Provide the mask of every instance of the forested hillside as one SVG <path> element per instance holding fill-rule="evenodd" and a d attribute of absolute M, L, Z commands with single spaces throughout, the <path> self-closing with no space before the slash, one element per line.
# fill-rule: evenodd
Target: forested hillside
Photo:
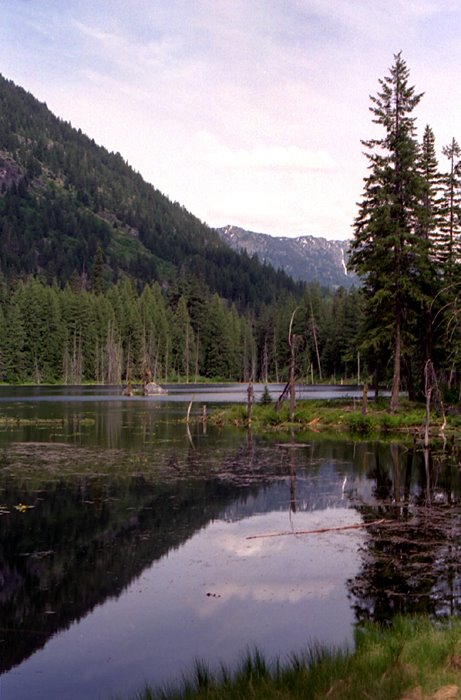
<path fill-rule="evenodd" d="M 119 384 L 129 378 L 136 382 L 148 376 L 158 381 L 210 378 L 229 380 L 286 380 L 289 360 L 288 329 L 293 308 L 301 307 L 296 316 L 299 375 L 318 378 L 347 376 L 355 365 L 354 338 L 359 320 L 359 294 L 338 289 L 334 294 L 316 285 L 306 286 L 243 252 L 232 251 L 216 233 L 183 208 L 169 200 L 134 172 L 119 154 L 112 154 L 55 116 L 33 96 L 0 77 L 0 382 L 68 382 L 94 381 Z"/>
<path fill-rule="evenodd" d="M 56 117 L 29 93 L 0 76 L 0 215 L 1 219 L 0 268 L 8 280 L 25 275 L 42 275 L 49 284 L 56 280 L 61 286 L 72 278 L 79 278 L 83 288 L 89 288 L 96 267 L 103 283 L 115 283 L 123 272 L 135 280 L 139 289 L 147 282 L 171 283 L 180 274 L 192 278 L 200 278 L 210 291 L 236 303 L 242 309 L 249 305 L 271 302 L 283 293 L 301 294 L 301 288 L 286 275 L 229 249 L 215 232 L 178 204 L 171 201 L 148 183 L 125 162 L 120 154 L 110 153 L 82 133 Z"/>

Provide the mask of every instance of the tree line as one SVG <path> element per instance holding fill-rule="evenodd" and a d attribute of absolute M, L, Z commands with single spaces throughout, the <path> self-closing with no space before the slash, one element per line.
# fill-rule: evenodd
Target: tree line
<path fill-rule="evenodd" d="M 360 315 L 360 296 L 357 290 L 329 292 L 316 284 L 307 285 L 303 300 L 288 297 L 277 303 L 263 305 L 259 314 L 240 314 L 235 305 L 224 300 L 196 279 L 163 289 L 158 282 L 145 285 L 140 293 L 131 279 L 124 277 L 114 285 L 98 290 L 97 280 L 93 280 L 94 290 L 83 289 L 79 277 L 62 288 L 36 276 L 7 283 L 3 277 L 0 283 L 0 381 L 11 383 L 26 382 L 79 384 L 83 382 L 122 384 L 127 381 L 141 382 L 148 377 L 159 383 L 179 380 L 188 382 L 206 379 L 241 381 L 286 381 L 290 362 L 288 336 L 291 312 L 298 306 L 295 331 L 299 340 L 297 351 L 297 371 L 299 378 L 310 381 L 347 379 L 356 373 L 356 349 L 352 350 L 358 330 Z"/>

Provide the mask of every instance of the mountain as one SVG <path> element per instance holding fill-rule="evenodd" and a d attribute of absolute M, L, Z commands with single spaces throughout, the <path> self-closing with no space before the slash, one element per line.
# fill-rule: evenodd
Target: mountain
<path fill-rule="evenodd" d="M 175 287 L 179 280 L 202 286 L 204 293 L 215 293 L 237 304 L 239 310 L 260 303 L 270 303 L 286 294 L 301 295 L 302 287 L 285 274 L 228 247 L 216 233 L 178 203 L 171 201 L 130 167 L 119 153 L 111 153 L 75 128 L 53 115 L 46 105 L 12 82 L 0 76 L 0 272 L 9 280 L 39 274 L 48 284 L 56 280 L 61 287 L 68 282 L 91 290 L 91 281 L 97 272 L 107 286 L 125 275 L 133 279 L 140 290 L 145 283 L 157 281 L 165 288 Z"/>
<path fill-rule="evenodd" d="M 308 282 L 317 281 L 323 286 L 335 288 L 341 286 L 350 287 L 359 283 L 357 276 L 346 268 L 349 241 L 333 240 L 306 235 L 297 238 L 279 237 L 274 237 L 267 234 L 248 231 L 232 225 L 216 229 L 222 239 L 235 250 L 245 250 L 250 256 L 257 255 L 260 260 L 282 270 L 295 279 Z"/>

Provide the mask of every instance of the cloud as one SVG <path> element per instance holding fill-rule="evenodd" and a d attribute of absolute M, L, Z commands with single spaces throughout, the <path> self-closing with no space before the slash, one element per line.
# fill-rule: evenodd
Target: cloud
<path fill-rule="evenodd" d="M 299 583 L 265 581 L 264 583 L 252 582 L 218 582 L 213 586 L 213 590 L 219 591 L 219 597 L 215 602 L 217 606 L 223 601 L 227 603 L 232 600 L 238 600 L 243 602 L 251 600 L 257 603 L 284 604 L 298 604 L 308 600 L 325 601 L 335 590 L 338 586 L 338 582 L 330 578 L 310 578 L 301 584 Z M 213 599 L 207 599 L 206 603 L 196 602 L 196 613 L 200 618 L 205 619 L 215 614 L 215 606 L 212 605 Z"/>
<path fill-rule="evenodd" d="M 222 144 L 207 153 L 206 159 L 211 165 L 224 168 L 248 170 L 274 170 L 280 172 L 286 171 L 291 172 L 306 172 L 317 171 L 328 172 L 335 169 L 335 162 L 331 155 L 323 150 L 316 151 L 296 146 L 264 146 L 251 149 L 233 149 Z"/>
<path fill-rule="evenodd" d="M 52 109 L 101 144 L 118 151 L 151 183 L 213 226 L 231 222 L 275 234 L 298 235 L 309 233 L 337 238 L 349 234 L 367 165 L 361 154 L 360 139 L 369 138 L 373 128 L 369 112 L 369 94 L 376 94 L 379 79 L 387 73 L 394 53 L 402 49 L 417 91 L 427 91 L 417 112 L 420 125 L 431 124 L 441 144 L 459 136 L 457 122 L 460 106 L 459 92 L 454 88 L 461 63 L 461 45 L 459 41 L 459 3 L 454 0 L 345 0 L 329 3 L 324 0 L 232 0 L 168 0 L 114 0 L 110 4 L 81 0 L 58 8 L 54 0 L 35 2 L 5 4 L 0 30 L 4 74 L 33 92 Z"/>
<path fill-rule="evenodd" d="M 240 149 L 236 151 L 224 147 L 210 157 L 212 163 L 229 167 L 235 167 L 257 169 L 274 169 L 280 171 L 286 170 L 291 171 L 328 171 L 334 169 L 334 161 L 329 154 L 324 151 L 312 151 L 295 146 L 287 147 L 271 146 L 250 150 Z"/>

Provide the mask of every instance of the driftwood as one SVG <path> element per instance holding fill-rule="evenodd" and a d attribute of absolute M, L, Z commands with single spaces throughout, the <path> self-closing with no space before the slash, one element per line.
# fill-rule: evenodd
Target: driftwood
<path fill-rule="evenodd" d="M 323 528 L 312 530 L 306 530 L 288 531 L 277 533 L 272 533 L 257 535 L 247 536 L 246 539 L 249 540 L 263 538 L 268 538 L 281 537 L 291 535 L 302 535 L 319 534 L 331 532 L 364 528 L 382 524 L 385 522 L 385 518 L 367 523 L 361 523 L 350 525 Z"/>

